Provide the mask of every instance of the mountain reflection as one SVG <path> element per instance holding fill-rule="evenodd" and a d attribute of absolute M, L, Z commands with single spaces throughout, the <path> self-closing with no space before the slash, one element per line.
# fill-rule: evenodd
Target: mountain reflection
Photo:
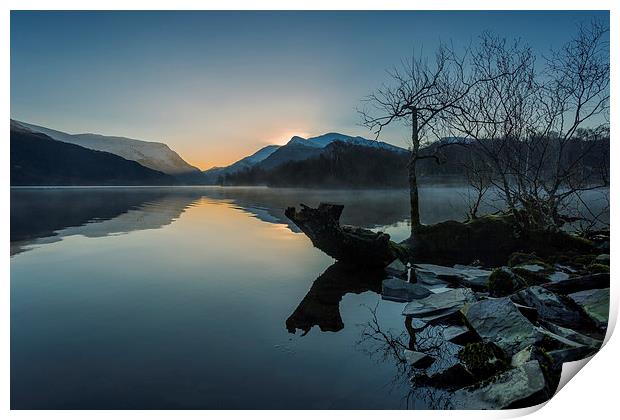
<path fill-rule="evenodd" d="M 188 208 L 204 197 L 232 204 L 236 208 L 264 222 L 284 224 L 293 232 L 299 231 L 284 215 L 285 207 L 303 202 L 312 205 L 325 201 L 345 204 L 344 223 L 370 227 L 393 225 L 406 219 L 408 214 L 407 199 L 403 191 L 339 191 L 288 189 L 273 189 L 257 187 L 243 188 L 197 187 L 169 187 L 124 188 L 11 188 L 11 256 L 26 251 L 31 245 L 56 242 L 67 236 L 74 235 L 97 237 L 148 229 L 158 229 L 175 221 Z"/>
<path fill-rule="evenodd" d="M 158 229 L 173 222 L 193 202 L 201 195 L 188 191 L 172 194 L 166 189 L 151 188 L 145 189 L 121 188 L 107 189 L 109 188 L 93 189 L 70 188 L 68 189 L 11 189 L 11 255 L 26 251 L 30 245 L 38 243 L 49 243 L 59 241 L 64 237 L 72 235 L 81 235 L 89 237 L 98 237 L 147 229 Z"/>

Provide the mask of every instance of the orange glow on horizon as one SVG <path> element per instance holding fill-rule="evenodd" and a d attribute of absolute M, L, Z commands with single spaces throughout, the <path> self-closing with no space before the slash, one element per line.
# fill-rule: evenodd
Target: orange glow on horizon
<path fill-rule="evenodd" d="M 182 158 L 190 164 L 202 170 L 206 170 L 215 167 L 225 167 L 247 156 L 251 155 L 260 149 L 268 145 L 285 145 L 292 137 L 297 136 L 305 138 L 312 137 L 312 135 L 309 131 L 302 129 L 285 129 L 274 135 L 268 135 L 254 141 L 242 144 L 238 141 L 235 142 L 231 141 L 223 144 L 217 147 L 202 147 L 198 150 L 182 150 L 180 147 L 177 151 Z"/>

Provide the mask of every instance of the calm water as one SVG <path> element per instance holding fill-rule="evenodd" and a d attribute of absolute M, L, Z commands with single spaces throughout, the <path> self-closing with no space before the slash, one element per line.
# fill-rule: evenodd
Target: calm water
<path fill-rule="evenodd" d="M 400 241 L 408 236 L 408 199 L 406 191 L 326 191 L 285 189 L 215 188 L 188 188 L 14 189 L 11 193 L 11 408 L 359 408 L 427 408 L 431 403 L 411 395 L 408 382 L 393 359 L 365 334 L 375 312 L 382 330 L 403 332 L 402 304 L 380 300 L 381 273 L 347 272 L 313 245 L 284 218 L 284 207 L 301 203 L 315 205 L 321 201 L 345 203 L 343 222 L 384 230 Z M 464 216 L 463 189 L 451 187 L 422 188 L 422 218 L 425 224 Z"/>

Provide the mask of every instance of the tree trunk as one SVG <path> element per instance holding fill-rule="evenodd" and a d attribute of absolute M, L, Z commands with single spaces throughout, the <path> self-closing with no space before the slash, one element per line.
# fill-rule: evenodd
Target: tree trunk
<path fill-rule="evenodd" d="M 416 169 L 417 158 L 419 149 L 419 142 L 418 121 L 417 108 L 413 107 L 411 108 L 412 114 L 412 146 L 411 153 L 408 165 L 408 172 L 410 196 L 411 235 L 413 235 L 421 225 L 419 211 L 419 200 L 417 180 Z"/>

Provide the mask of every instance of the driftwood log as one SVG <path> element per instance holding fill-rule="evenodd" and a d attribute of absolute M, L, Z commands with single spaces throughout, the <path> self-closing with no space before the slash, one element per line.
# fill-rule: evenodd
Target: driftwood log
<path fill-rule="evenodd" d="M 381 232 L 374 232 L 370 230 L 351 226 L 341 226 L 339 221 L 344 207 L 343 205 L 322 203 L 315 209 L 302 204 L 299 212 L 295 207 L 290 207 L 285 210 L 285 215 L 310 238 L 314 246 L 340 262 L 361 266 L 376 267 L 386 267 L 398 257 L 401 257 L 398 245 L 391 241 L 389 235 Z"/>

